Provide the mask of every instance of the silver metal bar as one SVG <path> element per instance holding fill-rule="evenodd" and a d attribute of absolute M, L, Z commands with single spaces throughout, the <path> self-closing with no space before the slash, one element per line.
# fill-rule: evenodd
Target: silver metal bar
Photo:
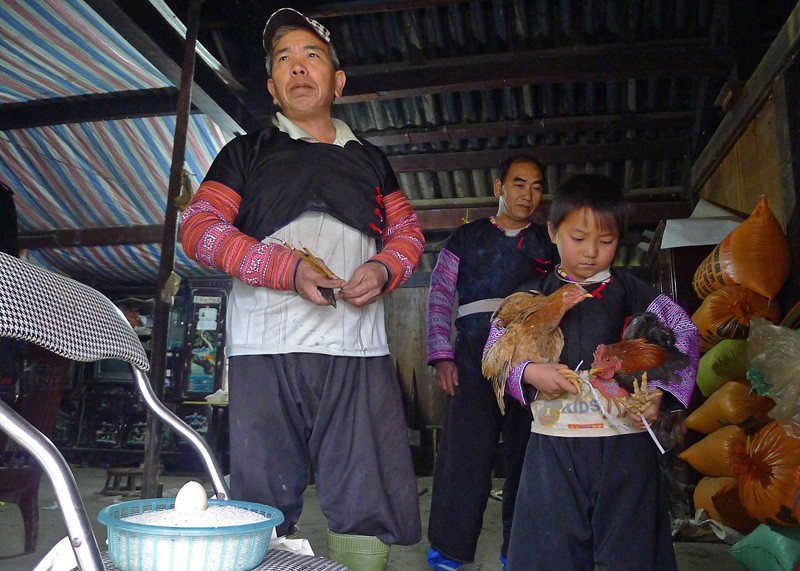
<path fill-rule="evenodd" d="M 228 486 L 223 477 L 216 458 L 207 442 L 202 437 L 162 403 L 155 394 L 146 374 L 135 366 L 131 365 L 138 388 L 150 410 L 182 436 L 198 451 L 212 480 L 212 485 L 216 494 L 217 499 L 223 500 L 230 499 L 230 494 Z"/>
<path fill-rule="evenodd" d="M 51 482 L 64 518 L 67 531 L 80 571 L 101 571 L 105 569 L 97 542 L 93 534 L 90 522 L 73 475 L 66 461 L 52 442 L 0 399 L 0 429 L 29 453 L 41 465 Z"/>

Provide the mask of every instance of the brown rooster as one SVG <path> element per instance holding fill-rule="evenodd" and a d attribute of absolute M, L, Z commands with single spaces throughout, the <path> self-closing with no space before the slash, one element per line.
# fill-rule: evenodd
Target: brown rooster
<path fill-rule="evenodd" d="M 482 363 L 482 371 L 485 377 L 492 381 L 500 410 L 504 413 L 504 403 L 503 399 L 506 380 L 512 368 L 521 362 L 528 361 L 536 363 L 557 363 L 564 345 L 564 339 L 559 324 L 567 311 L 585 298 L 592 297 L 578 284 L 566 284 L 551 294 L 546 296 L 534 291 L 515 293 L 505 298 L 492 317 L 492 323 L 506 328 L 503 333 L 492 347 L 485 353 Z M 580 392 L 581 380 L 573 370 L 565 369 L 562 373 Z"/>
<path fill-rule="evenodd" d="M 594 359 L 590 373 L 606 380 L 614 379 L 620 386 L 630 393 L 634 393 L 634 381 L 641 381 L 642 374 L 646 373 L 649 378 L 668 382 L 674 380 L 676 371 L 685 368 L 689 362 L 688 357 L 675 348 L 675 340 L 674 333 L 660 322 L 654 313 L 644 312 L 632 316 L 623 334 L 623 339 L 616 343 L 606 345 L 600 343 L 594 353 Z"/>
<path fill-rule="evenodd" d="M 675 348 L 675 336 L 671 329 L 662 324 L 654 313 L 644 312 L 632 316 L 620 342 L 607 345 L 601 344 L 596 348 L 590 373 L 592 385 L 605 395 L 608 400 L 636 414 L 642 414 L 659 392 L 647 392 L 647 378 L 668 382 L 676 380 L 676 372 L 689 364 L 688 357 Z M 660 414 L 653 428 L 662 446 L 668 449 L 682 441 L 682 414 Z M 612 382 L 625 390 L 621 393 L 614 389 Z"/>

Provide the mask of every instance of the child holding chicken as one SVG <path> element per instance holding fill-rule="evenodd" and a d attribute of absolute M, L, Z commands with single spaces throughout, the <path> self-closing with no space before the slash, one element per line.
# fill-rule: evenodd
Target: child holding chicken
<path fill-rule="evenodd" d="M 611 267 L 621 235 L 625 232 L 628 207 L 620 187 L 603 175 L 585 174 L 568 179 L 555 193 L 548 221 L 548 233 L 560 252 L 561 264 L 545 275 L 523 284 L 519 291 L 536 290 L 547 296 L 568 283 L 580 284 L 590 295 L 564 312 L 559 325 L 564 339 L 559 363 L 541 363 L 526 361 L 512 364 L 504 392 L 531 407 L 534 419 L 521 477 L 509 547 L 508 569 L 512 571 L 607 569 L 675 569 L 667 501 L 659 463 L 659 451 L 644 427 L 644 420 L 651 425 L 662 411 L 687 406 L 693 390 L 699 355 L 699 335 L 688 314 L 672 300 L 629 273 Z M 600 384 L 588 382 L 588 372 L 578 390 L 574 371 L 591 369 L 597 345 L 618 342 L 629 316 L 645 311 L 653 313 L 675 334 L 675 347 L 688 357 L 688 364 L 670 380 L 647 378 L 647 395 L 637 412 L 615 410 L 597 390 Z M 506 331 L 501 320 L 495 319 L 486 347 L 487 354 Z"/>

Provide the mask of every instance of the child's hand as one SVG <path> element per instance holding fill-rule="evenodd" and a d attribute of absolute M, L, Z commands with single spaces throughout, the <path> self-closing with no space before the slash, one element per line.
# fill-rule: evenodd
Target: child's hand
<path fill-rule="evenodd" d="M 530 363 L 525 368 L 522 379 L 524 383 L 528 384 L 534 387 L 546 398 L 556 398 L 565 393 L 577 394 L 577 388 L 560 373 L 564 370 L 569 370 L 567 366 L 559 363 L 546 363 L 538 364 Z"/>
<path fill-rule="evenodd" d="M 638 428 L 645 429 L 642 417 L 652 426 L 652 425 L 658 417 L 660 409 L 660 404 L 663 397 L 663 392 L 658 389 L 654 389 L 648 396 L 652 395 L 652 399 L 646 409 L 643 411 L 641 415 L 633 415 L 634 425 Z"/>

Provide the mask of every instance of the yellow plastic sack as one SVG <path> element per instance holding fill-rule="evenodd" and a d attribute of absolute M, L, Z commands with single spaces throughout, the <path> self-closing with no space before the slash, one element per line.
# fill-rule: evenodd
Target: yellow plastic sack
<path fill-rule="evenodd" d="M 696 486 L 693 497 L 695 509 L 704 509 L 710 518 L 743 533 L 749 533 L 759 524 L 758 520 L 749 515 L 740 500 L 738 490 L 739 484 L 737 478 L 729 477 L 712 478 L 704 476 Z"/>
<path fill-rule="evenodd" d="M 762 317 L 774 323 L 780 321 L 780 311 L 778 304 L 753 291 L 738 285 L 723 287 L 709 294 L 692 316 L 692 320 L 698 328 L 700 336 L 700 350 L 706 352 L 723 339 L 739 339 L 746 338 L 750 328 L 750 319 L 754 316 Z"/>
<path fill-rule="evenodd" d="M 748 366 L 747 355 L 747 341 L 742 339 L 725 339 L 718 343 L 700 358 L 698 367 L 697 384 L 703 396 L 708 397 L 730 380 L 746 379 Z"/>
<path fill-rule="evenodd" d="M 739 480 L 739 489 L 740 499 L 750 515 L 762 522 L 773 525 L 793 526 L 799 524 L 792 513 L 797 487 L 796 472 L 800 462 L 800 439 L 789 435 L 778 421 L 773 421 L 749 439 L 743 449 L 735 451 L 734 463 Z"/>
<path fill-rule="evenodd" d="M 763 421 L 769 420 L 766 416 L 767 412 L 774 406 L 774 402 L 768 398 L 757 395 L 747 383 L 732 381 L 726 383 L 716 391 L 701 405 L 686 418 L 685 425 L 689 429 L 706 434 L 710 434 L 726 425 L 739 424 L 755 416 Z"/>
<path fill-rule="evenodd" d="M 733 477 L 738 476 L 733 462 L 734 458 L 734 450 L 743 449 L 747 438 L 746 433 L 739 427 L 735 425 L 729 425 L 710 434 L 681 453 L 679 457 L 687 462 L 698 472 L 706 476 L 719 477 L 726 476 Z"/>
<path fill-rule="evenodd" d="M 768 205 L 766 197 L 762 197 L 751 215 L 729 234 L 720 243 L 698 267 L 693 278 L 693 287 L 700 299 L 705 299 L 708 295 L 726 285 L 741 285 L 769 299 L 774 299 L 789 277 L 790 257 L 788 242 L 780 225 Z"/>

